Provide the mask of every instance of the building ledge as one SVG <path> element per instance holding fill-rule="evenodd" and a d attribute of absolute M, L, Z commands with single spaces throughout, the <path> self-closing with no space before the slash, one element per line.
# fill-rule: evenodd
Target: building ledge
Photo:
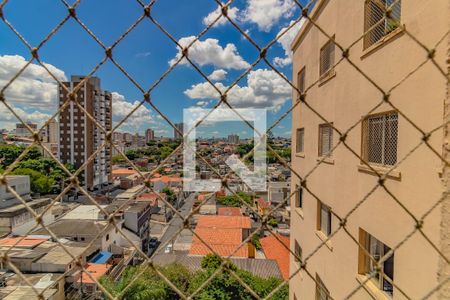
<path fill-rule="evenodd" d="M 359 274 L 355 278 L 368 294 L 369 293 L 372 298 L 378 300 L 392 300 L 392 297 L 380 290 L 371 280 L 367 280 L 367 276 Z"/>
<path fill-rule="evenodd" d="M 333 248 L 331 240 L 326 240 L 329 238 L 321 231 L 318 230 L 315 232 L 318 238 L 323 242 L 325 242 L 325 244 L 329 250 L 333 251 Z"/>
<path fill-rule="evenodd" d="M 295 213 L 303 219 L 304 219 L 304 214 L 303 209 L 299 207 L 295 207 Z"/>
<path fill-rule="evenodd" d="M 305 158 L 305 153 L 303 152 L 298 152 L 294 154 L 296 155 L 294 156 L 298 157 Z"/>
<path fill-rule="evenodd" d="M 377 173 L 381 175 L 386 175 L 387 178 L 395 179 L 400 181 L 401 179 L 401 172 L 395 169 L 394 169 L 390 171 L 390 168 L 381 166 L 373 165 L 370 166 L 374 169 L 373 170 L 366 165 L 358 165 L 358 171 L 361 172 L 377 176 Z"/>
<path fill-rule="evenodd" d="M 405 25 L 401 25 L 388 34 L 386 35 L 381 39 L 367 48 L 363 50 L 363 52 L 361 56 L 361 60 L 366 58 L 379 49 L 383 47 L 390 42 L 399 37 L 405 32 Z"/>
<path fill-rule="evenodd" d="M 318 84 L 319 87 L 323 85 L 336 76 L 336 72 L 334 68 L 329 70 L 324 74 L 322 76 L 321 74 Z"/>
<path fill-rule="evenodd" d="M 322 162 L 327 164 L 334 165 L 335 161 L 333 158 L 329 157 L 325 157 L 321 156 L 323 157 L 318 157 L 317 160 L 317 162 Z"/>

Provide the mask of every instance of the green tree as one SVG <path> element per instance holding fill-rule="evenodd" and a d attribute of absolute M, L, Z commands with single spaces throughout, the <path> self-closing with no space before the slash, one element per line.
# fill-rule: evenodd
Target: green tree
<path fill-rule="evenodd" d="M 139 157 L 137 151 L 135 150 L 129 150 L 125 152 L 125 154 L 129 160 L 133 160 Z"/>
<path fill-rule="evenodd" d="M 125 161 L 124 157 L 120 154 L 116 155 L 112 157 L 112 162 L 113 164 L 117 164 L 125 162 Z"/>
<path fill-rule="evenodd" d="M 241 207 L 244 205 L 240 199 L 237 196 L 233 195 L 229 195 L 227 196 L 219 197 L 217 198 L 217 202 L 223 205 L 228 206 L 237 207 Z M 245 201 L 248 205 L 252 206 L 253 204 L 253 197 L 243 192 L 238 192 L 237 195 L 239 195 L 241 199 Z"/>
<path fill-rule="evenodd" d="M 162 189 L 162 193 L 165 193 L 167 197 L 167 201 L 172 204 L 172 205 L 176 203 L 177 197 L 174 193 L 169 187 L 166 187 Z"/>

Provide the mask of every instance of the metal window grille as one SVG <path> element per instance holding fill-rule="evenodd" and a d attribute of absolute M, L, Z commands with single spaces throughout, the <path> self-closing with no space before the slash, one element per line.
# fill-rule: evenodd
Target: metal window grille
<path fill-rule="evenodd" d="M 327 156 L 331 154 L 331 150 L 333 146 L 333 128 L 331 124 L 322 124 L 320 125 L 319 126 L 319 153 L 318 151 L 319 156 Z"/>
<path fill-rule="evenodd" d="M 398 113 L 387 113 L 385 114 L 377 114 L 366 118 L 363 123 L 363 140 L 362 144 L 363 150 L 363 157 L 367 162 L 382 165 L 391 166 L 396 164 L 397 160 L 398 127 Z"/>
<path fill-rule="evenodd" d="M 305 80 L 306 68 L 304 67 L 298 72 L 297 77 L 297 86 L 298 90 L 302 93 L 304 93 L 305 89 Z"/>
<path fill-rule="evenodd" d="M 301 129 L 297 129 L 296 142 L 296 151 L 297 153 L 304 152 L 304 128 L 299 128 Z"/>
<path fill-rule="evenodd" d="M 365 20 L 364 29 L 366 33 L 364 37 L 364 48 L 367 48 L 379 41 L 385 36 L 400 26 L 401 14 L 401 0 L 397 1 L 393 0 L 366 0 L 365 7 Z M 386 17 L 386 13 L 389 9 L 390 12 L 389 17 Z"/>
<path fill-rule="evenodd" d="M 320 77 L 324 77 L 330 74 L 334 67 L 335 61 L 335 42 L 331 39 L 321 48 L 320 53 Z"/>

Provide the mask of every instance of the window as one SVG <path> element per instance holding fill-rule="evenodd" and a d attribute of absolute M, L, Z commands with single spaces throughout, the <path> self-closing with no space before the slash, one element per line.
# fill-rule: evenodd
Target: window
<path fill-rule="evenodd" d="M 330 207 L 329 207 L 325 205 L 319 201 L 318 204 L 318 214 L 317 229 L 327 236 L 331 235 L 331 220 L 332 220 Z"/>
<path fill-rule="evenodd" d="M 304 128 L 300 128 L 302 129 L 297 129 L 296 134 L 297 132 L 296 139 L 296 152 L 299 153 L 304 152 Z"/>
<path fill-rule="evenodd" d="M 383 114 L 379 114 L 367 117 L 363 123 L 363 131 L 362 135 L 363 141 L 362 147 L 363 157 L 367 162 L 382 165 L 392 166 L 396 164 L 397 160 L 398 121 L 398 117 L 397 113 L 385 113 Z"/>
<path fill-rule="evenodd" d="M 295 262 L 300 262 L 302 259 L 302 249 L 297 241 L 298 240 L 295 240 L 294 247 L 294 254 L 296 255 L 295 260 Z"/>
<path fill-rule="evenodd" d="M 304 93 L 305 89 L 305 67 L 304 67 L 298 72 L 297 79 L 297 86 L 298 90 L 302 93 Z"/>
<path fill-rule="evenodd" d="M 366 34 L 364 37 L 364 49 L 369 47 L 400 26 L 401 10 L 401 0 L 366 0 L 365 5 L 365 19 L 364 30 Z M 389 9 L 391 9 L 391 18 L 385 18 L 385 12 Z"/>
<path fill-rule="evenodd" d="M 319 156 L 328 156 L 330 153 L 333 146 L 333 131 L 332 124 L 323 124 L 319 125 Z"/>
<path fill-rule="evenodd" d="M 330 74 L 333 69 L 334 65 L 335 53 L 335 45 L 333 40 L 330 40 L 321 48 L 320 53 L 320 76 L 326 76 Z"/>
<path fill-rule="evenodd" d="M 316 295 L 315 299 L 318 300 L 330 300 L 332 299 L 328 290 L 318 275 L 316 273 Z"/>
<path fill-rule="evenodd" d="M 303 206 L 303 189 L 298 185 L 296 185 L 295 194 L 295 207 L 300 208 L 304 207 Z"/>
<path fill-rule="evenodd" d="M 369 274 L 375 271 L 377 262 L 382 258 L 391 250 L 389 247 L 368 233 L 361 229 L 360 230 L 359 237 L 361 245 L 364 246 L 366 251 L 359 249 L 359 273 L 365 275 Z M 392 282 L 394 279 L 394 254 L 393 254 L 381 264 L 381 272 L 385 274 L 386 277 L 382 276 L 381 273 L 377 273 L 372 279 L 376 286 L 381 290 L 392 296 L 393 292 L 393 285 L 385 278 L 388 277 Z"/>
<path fill-rule="evenodd" d="M 106 241 L 110 240 L 109 239 L 109 234 L 107 234 L 106 237 Z"/>

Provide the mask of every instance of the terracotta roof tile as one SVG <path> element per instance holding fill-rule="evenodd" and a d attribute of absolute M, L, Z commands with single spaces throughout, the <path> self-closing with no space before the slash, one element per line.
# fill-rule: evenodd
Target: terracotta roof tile
<path fill-rule="evenodd" d="M 251 221 L 249 217 L 245 216 L 226 216 L 220 215 L 218 216 L 200 216 L 197 223 L 197 227 L 211 227 L 228 229 L 232 228 L 249 229 L 251 228 Z"/>
<path fill-rule="evenodd" d="M 240 208 L 236 207 L 219 207 L 218 210 L 218 215 L 227 216 L 242 216 L 242 213 Z"/>
<path fill-rule="evenodd" d="M 289 279 L 289 238 L 281 235 L 276 235 L 282 242 L 282 243 L 277 239 L 271 235 L 260 239 L 260 242 L 264 252 L 266 258 L 270 259 L 274 259 L 277 263 L 282 274 L 284 279 Z"/>

